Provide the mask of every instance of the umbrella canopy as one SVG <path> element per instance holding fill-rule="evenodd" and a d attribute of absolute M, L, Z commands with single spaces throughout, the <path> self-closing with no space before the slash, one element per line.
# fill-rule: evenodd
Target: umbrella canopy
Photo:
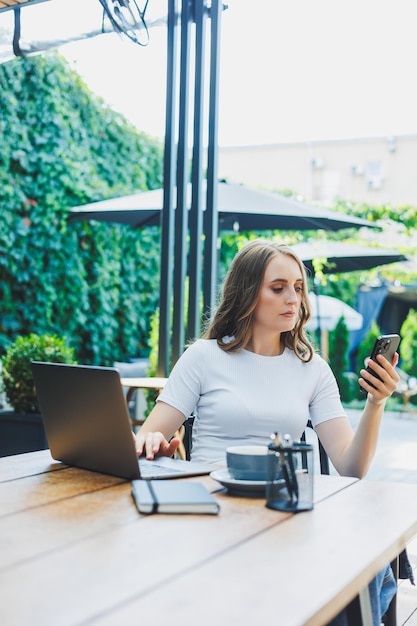
<path fill-rule="evenodd" d="M 308 330 L 316 330 L 320 328 L 323 330 L 334 330 L 340 318 L 343 317 L 348 330 L 358 330 L 362 328 L 363 318 L 361 314 L 351 307 L 342 301 L 333 297 L 311 293 L 309 296 L 312 312 L 312 316 L 307 325 Z"/>
<path fill-rule="evenodd" d="M 221 230 L 296 230 L 320 229 L 336 231 L 343 228 L 376 227 L 373 223 L 323 208 L 311 205 L 277 194 L 254 189 L 238 184 L 219 181 L 217 190 L 219 221 L 219 226 Z M 136 227 L 160 224 L 160 217 L 163 204 L 163 189 L 149 191 L 89 204 L 72 208 L 70 212 L 69 220 L 89 219 L 126 224 Z M 191 206 L 191 184 L 187 190 L 187 205 Z M 203 192 L 204 201 L 206 196 Z"/>
<path fill-rule="evenodd" d="M 404 261 L 408 258 L 397 250 L 367 246 L 354 245 L 341 242 L 330 242 L 313 241 L 296 244 L 291 247 L 311 272 L 314 273 L 313 260 L 323 258 L 324 260 L 324 265 L 322 269 L 323 273 L 336 273 L 370 269 L 378 266 L 400 261 Z"/>
<path fill-rule="evenodd" d="M 295 244 L 292 248 L 301 259 L 306 267 L 314 274 L 313 260 L 322 258 L 324 263 L 322 271 L 327 274 L 331 273 L 348 272 L 368 269 L 395 262 L 403 261 L 408 258 L 397 250 L 348 244 L 341 242 L 310 241 L 305 243 Z M 321 306 L 319 301 L 316 325 L 323 355 L 327 354 L 326 337 L 321 331 L 326 329 L 327 304 Z M 354 332 L 358 337 L 357 342 L 361 341 L 368 325 L 361 316 L 362 320 L 360 325 L 356 327 L 347 327 Z M 315 285 L 315 289 L 319 290 L 319 286 Z"/>

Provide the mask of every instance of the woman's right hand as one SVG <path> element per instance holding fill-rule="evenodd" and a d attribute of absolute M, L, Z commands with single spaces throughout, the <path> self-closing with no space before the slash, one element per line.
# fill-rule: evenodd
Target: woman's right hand
<path fill-rule="evenodd" d="M 149 432 L 143 433 L 140 431 L 135 435 L 136 449 L 138 456 L 145 455 L 147 460 L 153 460 L 157 456 L 172 456 L 175 452 L 180 444 L 180 438 L 174 437 L 168 442 L 164 435 L 160 432 Z"/>
<path fill-rule="evenodd" d="M 153 409 L 138 432 L 135 436 L 135 443 L 138 456 L 145 455 L 147 460 L 153 460 L 155 456 L 172 456 L 175 452 L 180 444 L 180 439 L 177 437 L 171 437 L 181 426 L 186 418 L 180 411 L 162 401 L 158 401 Z"/>

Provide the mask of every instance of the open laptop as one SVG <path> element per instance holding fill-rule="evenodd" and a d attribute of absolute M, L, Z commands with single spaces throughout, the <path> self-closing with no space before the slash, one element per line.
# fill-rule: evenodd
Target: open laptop
<path fill-rule="evenodd" d="M 158 479 L 177 478 L 207 474 L 213 470 L 214 466 L 164 457 L 159 457 L 152 461 L 137 457 L 128 409 L 119 373 L 115 368 L 40 362 L 33 361 L 31 365 L 40 408 L 51 454 L 53 458 L 69 465 L 130 479 Z"/>

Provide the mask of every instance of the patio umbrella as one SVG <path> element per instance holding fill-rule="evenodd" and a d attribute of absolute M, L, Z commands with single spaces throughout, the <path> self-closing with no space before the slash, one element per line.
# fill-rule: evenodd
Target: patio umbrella
<path fill-rule="evenodd" d="M 342 316 L 349 331 L 362 329 L 363 316 L 354 309 L 339 299 L 329 296 L 310 293 L 309 296 L 312 312 L 312 316 L 306 326 L 308 330 L 320 331 L 320 344 L 322 357 L 328 360 L 328 332 L 334 329 Z"/>
<path fill-rule="evenodd" d="M 308 330 L 316 330 L 320 324 L 322 330 L 333 330 L 342 316 L 344 319 L 348 330 L 358 330 L 362 327 L 363 319 L 362 315 L 354 309 L 342 301 L 336 298 L 324 295 L 317 295 L 311 292 L 309 299 L 312 310 L 312 316 L 307 325 Z"/>
<path fill-rule="evenodd" d="M 382 265 L 407 260 L 407 257 L 398 250 L 368 246 L 363 246 L 341 242 L 330 242 L 313 240 L 292 246 L 292 248 L 301 259 L 306 267 L 314 274 L 313 260 L 323 258 L 323 264 L 322 271 L 327 274 L 371 269 Z M 350 352 L 357 347 L 370 327 L 372 321 L 368 314 L 358 328 L 350 328 L 354 332 L 350 337 Z M 326 308 L 319 305 L 318 319 L 316 328 L 318 337 L 323 353 L 325 350 L 326 335 L 321 332 L 324 328 Z M 375 304 L 371 313 L 376 319 L 379 309 Z M 315 280 L 314 288 L 318 295 L 319 286 Z M 383 306 L 381 300 L 378 307 Z M 359 303 L 357 308 L 362 309 Z"/>
<path fill-rule="evenodd" d="M 378 266 L 406 260 L 408 258 L 398 250 L 368 246 L 363 246 L 338 242 L 309 241 L 297 244 L 291 247 L 301 259 L 306 267 L 314 274 L 313 260 L 323 258 L 324 264 L 322 270 L 325 273 L 335 273 L 348 272 L 360 270 L 367 270 Z"/>
<path fill-rule="evenodd" d="M 289 230 L 337 230 L 345 228 L 378 227 L 371 222 L 300 202 L 281 195 L 252 189 L 242 185 L 222 181 L 217 181 L 217 206 L 219 230 L 272 230 L 276 229 Z M 70 209 L 69 220 L 90 219 L 101 221 L 126 224 L 136 227 L 156 225 L 160 225 L 164 200 L 163 188 L 85 205 Z M 192 334 L 198 314 L 197 299 L 193 298 L 189 305 L 188 313 L 190 322 L 189 326 Z M 180 302 L 183 278 L 174 273 L 174 295 Z M 180 314 L 176 321 L 176 335 L 175 356 L 179 351 L 181 328 L 178 328 L 178 322 L 183 324 Z M 205 275 L 205 284 L 214 284 L 213 265 Z M 186 206 L 191 207 L 192 187 L 188 185 L 186 191 Z M 202 210 L 205 211 L 205 202 L 207 197 L 205 185 L 202 185 Z M 164 268 L 172 260 L 164 258 L 160 263 Z M 168 318 L 166 305 L 162 316 L 166 323 Z M 161 253 L 166 256 L 164 246 Z M 176 198 L 175 189 L 172 197 Z M 167 371 L 166 367 L 160 371 Z"/>
<path fill-rule="evenodd" d="M 217 197 L 220 229 L 240 231 L 253 230 L 296 230 L 321 229 L 335 231 L 344 228 L 377 227 L 371 222 L 305 203 L 274 193 L 253 189 L 243 185 L 219 181 Z M 69 220 L 90 219 L 101 221 L 126 224 L 136 227 L 151 225 L 159 225 L 163 199 L 163 189 L 158 189 L 75 207 L 70 210 Z M 191 206 L 191 185 L 187 190 L 187 205 Z M 204 201 L 206 195 L 203 189 Z"/>

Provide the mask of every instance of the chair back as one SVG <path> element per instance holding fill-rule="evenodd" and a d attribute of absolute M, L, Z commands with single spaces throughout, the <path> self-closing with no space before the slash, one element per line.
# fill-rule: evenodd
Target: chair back
<path fill-rule="evenodd" d="M 192 444 L 192 429 L 195 417 L 190 417 L 183 423 L 184 429 L 183 444 L 184 444 L 186 459 L 190 460 Z M 320 467 L 320 474 L 330 474 L 329 459 L 319 439 L 318 441 L 318 447 Z M 307 428 L 314 430 L 310 419 L 307 424 Z M 302 441 L 306 441 L 306 435 L 305 430 L 301 438 Z"/>
<path fill-rule="evenodd" d="M 319 439 L 317 438 L 318 451 L 319 455 L 320 471 L 321 474 L 330 475 L 330 470 L 329 459 L 327 454 L 324 449 Z M 310 419 L 308 420 L 307 427 L 308 428 L 315 432 Z M 306 431 L 304 431 L 301 437 L 301 441 L 306 441 Z M 307 469 L 309 468 L 304 468 Z"/>

